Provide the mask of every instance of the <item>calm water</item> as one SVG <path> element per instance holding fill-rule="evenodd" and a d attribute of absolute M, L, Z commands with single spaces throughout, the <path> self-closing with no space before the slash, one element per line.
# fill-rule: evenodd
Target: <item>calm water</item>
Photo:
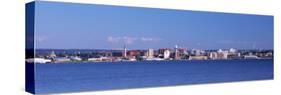
<path fill-rule="evenodd" d="M 95 64 L 91 63 L 72 64 L 36 64 L 36 75 L 35 79 L 36 87 L 36 93 L 57 93 L 66 92 L 89 91 L 130 88 L 147 87 L 166 86 L 171 85 L 194 84 L 203 83 L 226 82 L 237 81 L 254 80 L 273 79 L 273 60 L 269 59 L 264 59 L 262 60 L 228 60 L 190 61 L 160 61 L 138 62 L 125 62 L 103 63 L 99 63 Z"/>

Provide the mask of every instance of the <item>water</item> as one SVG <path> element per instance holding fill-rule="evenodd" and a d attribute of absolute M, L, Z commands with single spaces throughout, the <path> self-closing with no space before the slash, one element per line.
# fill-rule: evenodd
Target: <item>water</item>
<path fill-rule="evenodd" d="M 239 81 L 254 80 L 273 79 L 273 60 L 269 59 L 261 59 L 257 60 L 210 60 L 206 61 L 202 60 L 192 61 L 157 61 L 135 62 L 108 62 L 100 63 L 92 64 L 94 63 L 68 64 L 36 64 L 35 85 L 36 86 L 35 93 L 54 93 L 69 92 L 90 91 L 131 88 L 148 87 L 166 86 L 177 85 L 192 84 L 207 83 L 224 82 Z"/>

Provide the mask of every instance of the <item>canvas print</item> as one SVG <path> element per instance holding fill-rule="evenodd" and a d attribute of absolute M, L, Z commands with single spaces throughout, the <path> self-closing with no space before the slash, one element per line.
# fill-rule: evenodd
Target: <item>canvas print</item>
<path fill-rule="evenodd" d="M 274 56 L 273 41 L 273 21 L 274 17 L 269 15 L 260 15 L 227 13 L 181 10 L 118 6 L 106 5 L 69 3 L 41 1 L 35 1 L 26 4 L 26 91 L 31 93 L 40 94 L 91 91 L 152 87 L 201 84 L 208 83 L 234 82 L 256 80 L 272 80 L 274 76 L 273 73 L 273 60 Z"/>

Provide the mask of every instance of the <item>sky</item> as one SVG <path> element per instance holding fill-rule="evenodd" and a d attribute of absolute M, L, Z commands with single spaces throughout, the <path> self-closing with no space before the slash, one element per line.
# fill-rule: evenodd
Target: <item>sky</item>
<path fill-rule="evenodd" d="M 273 16 L 257 15 L 236 14 L 222 13 L 181 10 L 172 10 L 166 9 L 146 8 L 128 7 L 101 5 L 68 3 L 64 3 L 37 1 L 35 8 L 35 44 L 37 48 L 52 49 L 121 49 L 126 45 L 128 49 L 147 49 L 151 48 L 155 49 L 162 48 L 174 48 L 176 44 L 180 47 L 191 49 L 225 49 L 229 48 L 246 49 L 273 49 Z"/>

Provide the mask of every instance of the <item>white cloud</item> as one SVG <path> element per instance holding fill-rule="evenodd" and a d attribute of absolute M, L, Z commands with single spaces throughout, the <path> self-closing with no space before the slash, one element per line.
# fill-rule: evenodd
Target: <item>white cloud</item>
<path fill-rule="evenodd" d="M 126 44 L 132 44 L 139 39 L 135 37 L 129 37 L 125 36 L 124 35 L 123 40 Z"/>
<path fill-rule="evenodd" d="M 232 44 L 237 43 L 237 42 L 229 40 L 220 40 L 222 41 L 217 41 L 217 43 L 222 44 Z"/>
<path fill-rule="evenodd" d="M 110 35 L 107 39 L 108 42 L 113 43 L 118 43 L 120 39 L 121 38 L 116 38 L 111 36 Z"/>
<path fill-rule="evenodd" d="M 162 39 L 157 38 L 147 37 L 131 37 L 127 36 L 119 37 L 114 37 L 111 36 L 107 37 L 107 42 L 112 43 L 122 43 L 129 44 L 133 44 L 137 42 L 158 42 Z"/>
<path fill-rule="evenodd" d="M 139 39 L 143 42 L 157 42 L 161 40 L 162 39 L 156 38 L 146 37 L 142 37 Z"/>
<path fill-rule="evenodd" d="M 239 41 L 225 40 L 220 40 L 222 41 L 217 41 L 218 44 L 252 44 L 256 42 L 243 41 Z"/>
<path fill-rule="evenodd" d="M 45 37 L 40 36 L 36 36 L 35 38 L 35 42 L 41 43 L 45 41 L 46 41 L 47 38 Z"/>

